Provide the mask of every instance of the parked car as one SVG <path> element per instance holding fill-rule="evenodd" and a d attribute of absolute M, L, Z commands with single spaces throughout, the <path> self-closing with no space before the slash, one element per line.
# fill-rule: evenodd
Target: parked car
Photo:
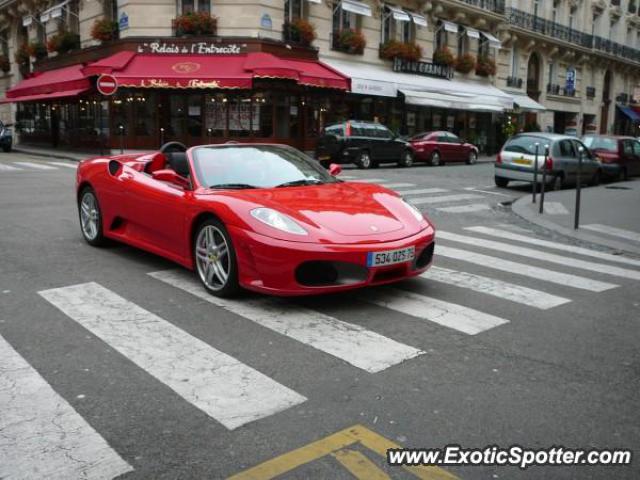
<path fill-rule="evenodd" d="M 4 152 L 10 152 L 12 148 L 13 139 L 12 132 L 10 128 L 11 124 L 4 124 L 0 121 L 0 146 Z"/>
<path fill-rule="evenodd" d="M 378 166 L 384 163 L 396 163 L 401 167 L 410 167 L 414 161 L 414 154 L 410 143 L 396 135 L 390 129 L 378 123 L 352 120 L 341 123 L 326 126 L 317 142 L 316 151 L 316 157 L 321 164 L 326 167 L 331 163 L 352 163 L 360 168 L 365 169 Z"/>
<path fill-rule="evenodd" d="M 437 131 L 433 132 L 427 132 L 416 135 L 409 140 L 413 148 L 416 161 L 424 161 L 433 166 L 442 165 L 447 162 L 465 162 L 468 164 L 472 164 L 476 163 L 478 156 L 478 148 L 472 144 L 465 142 L 455 135 L 449 132 L 443 131 Z"/>
<path fill-rule="evenodd" d="M 578 167 L 579 155 L 583 153 L 582 172 L 583 183 L 599 184 L 602 173 L 602 165 L 593 153 L 579 140 L 574 137 L 556 134 L 544 133 L 523 133 L 511 137 L 505 144 L 497 156 L 495 164 L 495 184 L 500 187 L 506 187 L 510 181 L 518 181 L 533 182 L 536 153 L 536 143 L 538 147 L 538 182 L 542 183 L 542 170 L 546 167 L 547 175 L 547 181 L 552 189 L 560 189 L 569 184 L 575 183 Z M 547 144 L 549 148 L 549 157 L 545 159 L 544 151 Z"/>
<path fill-rule="evenodd" d="M 587 135 L 582 138 L 583 143 L 595 153 L 599 158 L 603 167 L 603 173 L 609 177 L 627 180 L 630 175 L 640 175 L 640 142 L 632 137 L 600 135 Z"/>

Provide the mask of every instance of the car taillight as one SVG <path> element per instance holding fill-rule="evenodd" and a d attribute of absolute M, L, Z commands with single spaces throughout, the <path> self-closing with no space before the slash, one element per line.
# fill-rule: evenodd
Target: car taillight
<path fill-rule="evenodd" d="M 501 164 L 502 162 L 501 153 L 499 152 L 496 157 L 496 162 L 497 164 Z"/>
<path fill-rule="evenodd" d="M 346 124 L 345 135 L 348 137 L 352 136 L 351 135 L 351 126 L 350 122 L 347 122 Z"/>
<path fill-rule="evenodd" d="M 545 169 L 549 171 L 553 169 L 553 160 L 550 156 L 546 158 L 545 165 Z"/>

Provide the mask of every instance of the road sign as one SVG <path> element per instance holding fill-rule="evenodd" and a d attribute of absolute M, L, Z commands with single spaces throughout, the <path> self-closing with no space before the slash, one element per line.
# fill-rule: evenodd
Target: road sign
<path fill-rule="evenodd" d="M 98 78 L 96 86 L 98 91 L 103 95 L 108 95 L 106 96 L 113 95 L 117 90 L 118 86 L 116 78 L 111 75 L 103 74 Z"/>

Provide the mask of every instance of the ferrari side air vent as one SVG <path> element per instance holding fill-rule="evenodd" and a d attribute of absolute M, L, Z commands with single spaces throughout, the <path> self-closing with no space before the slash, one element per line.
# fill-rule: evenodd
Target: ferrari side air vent
<path fill-rule="evenodd" d="M 109 173 L 113 176 L 115 176 L 119 171 L 121 167 L 121 163 L 115 160 L 111 160 L 108 165 Z"/>

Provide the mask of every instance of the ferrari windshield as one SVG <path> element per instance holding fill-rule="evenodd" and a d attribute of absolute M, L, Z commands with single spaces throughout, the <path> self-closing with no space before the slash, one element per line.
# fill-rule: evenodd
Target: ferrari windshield
<path fill-rule="evenodd" d="M 338 181 L 323 168 L 305 155 L 291 147 L 280 145 L 230 145 L 228 146 L 202 147 L 194 149 L 193 154 L 195 170 L 199 181 L 202 185 L 211 188 L 227 188 L 231 189 L 288 187 L 332 183 Z"/>

